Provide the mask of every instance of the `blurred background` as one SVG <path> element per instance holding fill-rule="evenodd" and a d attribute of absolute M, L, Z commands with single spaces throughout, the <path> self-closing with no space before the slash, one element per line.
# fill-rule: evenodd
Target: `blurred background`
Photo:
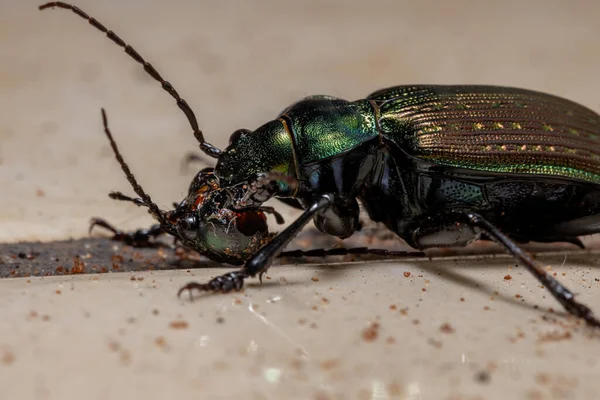
<path fill-rule="evenodd" d="M 598 47 L 600 3 L 591 1 L 365 1 L 279 0 L 245 1 L 102 1 L 78 0 L 76 4 L 120 35 L 150 61 L 193 107 L 206 137 L 215 145 L 226 146 L 230 133 L 239 128 L 253 129 L 273 118 L 288 104 L 310 94 L 328 94 L 348 99 L 361 98 L 378 89 L 393 85 L 416 83 L 510 85 L 551 92 L 600 110 L 600 51 Z M 184 174 L 179 170 L 183 156 L 198 147 L 187 122 L 170 97 L 112 42 L 71 12 L 60 10 L 37 11 L 38 1 L 0 1 L 0 241 L 41 240 L 86 236 L 89 217 L 102 215 L 120 227 L 131 228 L 149 225 L 150 217 L 134 206 L 109 200 L 107 193 L 113 189 L 131 193 L 102 132 L 100 108 L 106 107 L 112 130 L 129 164 L 141 183 L 160 205 L 167 206 L 183 197 L 196 166 Z"/>

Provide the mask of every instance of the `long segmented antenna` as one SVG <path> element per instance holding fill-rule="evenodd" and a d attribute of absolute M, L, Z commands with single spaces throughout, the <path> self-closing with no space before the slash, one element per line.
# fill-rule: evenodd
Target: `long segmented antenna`
<path fill-rule="evenodd" d="M 199 127 L 196 117 L 194 113 L 188 104 L 178 93 L 168 81 L 164 80 L 157 70 L 149 63 L 135 50 L 128 44 L 112 31 L 107 29 L 104 25 L 77 7 L 67 3 L 61 2 L 50 2 L 39 6 L 39 10 L 56 7 L 69 10 L 86 20 L 93 26 L 105 34 L 111 40 L 119 46 L 133 59 L 142 65 L 145 71 L 153 78 L 161 84 L 162 88 L 174 98 L 178 106 L 186 116 L 202 151 L 210 157 L 217 158 L 222 152 L 220 149 L 205 141 L 203 134 Z"/>
<path fill-rule="evenodd" d="M 150 212 L 160 223 L 167 231 L 171 231 L 172 224 L 168 222 L 163 211 L 154 203 L 149 195 L 142 188 L 137 181 L 123 158 L 109 129 L 107 117 L 105 110 L 101 109 L 104 128 L 105 133 L 109 141 L 116 158 L 120 165 L 122 170 L 125 174 L 127 179 L 135 192 L 141 199 L 144 205 L 147 206 Z"/>

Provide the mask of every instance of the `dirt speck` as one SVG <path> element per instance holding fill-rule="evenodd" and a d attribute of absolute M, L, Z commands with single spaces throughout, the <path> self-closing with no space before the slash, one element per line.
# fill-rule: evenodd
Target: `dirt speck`
<path fill-rule="evenodd" d="M 122 349 L 120 353 L 120 362 L 124 365 L 129 365 L 131 362 L 131 354 L 129 350 L 123 349 Z"/>
<path fill-rule="evenodd" d="M 550 382 L 550 378 L 548 374 L 542 373 L 538 373 L 535 377 L 536 382 L 540 384 L 547 384 Z"/>
<path fill-rule="evenodd" d="M 429 339 L 428 340 L 428 344 L 429 344 L 438 349 L 441 349 L 443 345 L 441 341 L 431 338 Z"/>
<path fill-rule="evenodd" d="M 572 335 L 570 332 L 566 331 L 562 332 L 553 332 L 542 334 L 541 333 L 538 337 L 537 343 L 540 344 L 550 342 L 557 342 L 559 341 L 571 339 Z"/>
<path fill-rule="evenodd" d="M 314 276 L 310 279 L 314 282 L 318 282 L 319 280 L 320 279 L 316 276 Z"/>
<path fill-rule="evenodd" d="M 156 316 L 159 315 L 160 311 L 157 309 L 153 309 L 152 312 L 152 314 Z"/>
<path fill-rule="evenodd" d="M 451 334 L 455 332 L 455 330 L 449 323 L 445 323 L 440 326 L 440 332 L 448 334 Z"/>
<path fill-rule="evenodd" d="M 76 258 L 73 258 L 73 266 L 70 271 L 71 274 L 79 274 L 84 272 L 84 269 L 85 265 L 83 261 L 81 261 L 78 257 L 74 257 Z"/>
<path fill-rule="evenodd" d="M 62 291 L 58 289 L 54 291 L 56 292 L 55 293 L 58 295 L 59 295 L 63 292 Z"/>
<path fill-rule="evenodd" d="M 380 324 L 376 322 L 375 322 L 370 325 L 370 326 L 363 330 L 362 335 L 363 340 L 364 340 L 368 342 L 372 342 L 376 340 L 379 334 Z"/>
<path fill-rule="evenodd" d="M 216 322 L 219 324 L 223 324 L 225 322 L 225 318 L 221 316 L 220 316 L 216 318 Z"/>
<path fill-rule="evenodd" d="M 405 278 L 409 278 L 411 275 L 411 273 L 407 271 L 403 273 L 403 274 Z"/>
<path fill-rule="evenodd" d="M 183 320 L 177 320 L 170 322 L 169 326 L 170 328 L 179 330 L 186 329 L 189 327 L 189 323 L 187 321 Z"/>
<path fill-rule="evenodd" d="M 391 396 L 398 397 L 402 395 L 403 393 L 402 387 L 400 384 L 396 383 L 390 383 L 387 387 L 388 391 Z"/>
<path fill-rule="evenodd" d="M 389 306 L 390 310 L 396 310 L 397 308 L 398 307 L 394 304 L 393 304 Z"/>
<path fill-rule="evenodd" d="M 482 370 L 484 371 L 480 371 L 475 374 L 474 379 L 477 383 L 485 384 L 490 382 L 491 378 L 491 377 L 488 371 Z"/>
<path fill-rule="evenodd" d="M 5 349 L 2 353 L 2 363 L 5 365 L 9 365 L 13 364 L 16 358 L 15 354 L 9 349 Z"/>
<path fill-rule="evenodd" d="M 115 341 L 110 341 L 108 344 L 109 350 L 116 352 L 120 350 L 121 348 L 121 344 Z"/>
<path fill-rule="evenodd" d="M 386 338 L 386 343 L 389 344 L 394 344 L 396 343 L 396 339 L 393 337 L 391 336 Z"/>
<path fill-rule="evenodd" d="M 154 342 L 162 351 L 167 350 L 168 348 L 165 337 L 163 336 L 159 336 L 155 338 Z"/>
<path fill-rule="evenodd" d="M 328 371 L 332 370 L 336 368 L 340 365 L 340 360 L 338 359 L 329 359 L 331 360 L 326 360 L 322 362 L 321 363 L 321 369 Z"/>
<path fill-rule="evenodd" d="M 43 197 L 45 196 L 45 192 L 41 189 L 36 189 L 36 196 L 39 197 Z"/>
<path fill-rule="evenodd" d="M 511 280 L 512 278 L 512 276 L 508 274 L 504 276 L 504 280 Z"/>

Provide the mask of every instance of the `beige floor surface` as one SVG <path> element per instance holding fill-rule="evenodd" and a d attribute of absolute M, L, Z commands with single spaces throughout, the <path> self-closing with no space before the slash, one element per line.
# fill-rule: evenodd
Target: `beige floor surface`
<path fill-rule="evenodd" d="M 560 314 L 547 314 L 548 307 L 560 309 L 541 287 L 508 257 L 495 259 L 405 263 L 389 262 L 328 266 L 281 267 L 270 271 L 271 280 L 238 294 L 205 297 L 192 303 L 174 296 L 176 289 L 191 278 L 204 280 L 222 271 L 215 269 L 134 274 L 112 274 L 96 276 L 8 279 L 0 281 L 0 399 L 288 399 L 596 399 L 600 397 L 600 337 Z M 254 128 L 274 117 L 285 106 L 306 95 L 324 93 L 355 100 L 381 87 L 411 83 L 474 83 L 519 86 L 566 96 L 600 112 L 599 3 L 590 1 L 284 1 L 81 1 L 77 3 L 136 47 L 167 77 L 195 109 L 202 129 L 215 145 L 223 146 L 235 128 Z M 115 46 L 74 15 L 65 11 L 36 11 L 37 2 L 0 0 L 0 241 L 47 240 L 85 236 L 89 216 L 102 215 L 124 228 L 148 225 L 150 219 L 134 207 L 112 202 L 105 194 L 111 190 L 130 191 L 101 132 L 99 107 L 106 107 L 115 136 L 138 179 L 162 206 L 182 198 L 192 173 L 180 172 L 181 157 L 197 145 L 173 101 Z M 600 286 L 596 255 L 543 258 L 584 301 L 600 312 Z M 287 216 L 297 215 L 281 206 Z"/>

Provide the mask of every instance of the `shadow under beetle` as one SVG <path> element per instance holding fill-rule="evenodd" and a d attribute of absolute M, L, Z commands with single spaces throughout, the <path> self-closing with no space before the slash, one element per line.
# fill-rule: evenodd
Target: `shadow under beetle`
<path fill-rule="evenodd" d="M 115 239 L 136 245 L 152 245 L 152 238 L 167 232 L 186 246 L 218 262 L 243 265 L 240 269 L 213 279 L 206 284 L 191 282 L 180 290 L 228 291 L 241 289 L 246 278 L 262 275 L 278 255 L 311 219 L 321 232 L 347 239 L 359 228 L 359 200 L 373 220 L 383 223 L 413 248 L 463 246 L 475 240 L 493 240 L 520 261 L 572 315 L 583 319 L 590 325 L 600 327 L 590 308 L 574 300 L 574 294 L 547 273 L 518 243 L 537 242 L 568 242 L 584 247 L 577 237 L 600 232 L 600 115 L 567 99 L 529 90 L 488 86 L 443 86 L 421 85 L 399 86 L 375 92 L 365 99 L 350 102 L 330 96 L 310 96 L 286 108 L 278 117 L 253 131 L 241 129 L 231 135 L 229 146 L 224 151 L 206 142 L 190 107 L 161 75 L 121 38 L 76 7 L 59 1 L 41 5 L 40 9 L 58 7 L 71 10 L 104 33 L 142 66 L 175 100 L 188 119 L 203 153 L 218 160 L 215 167 L 201 170 L 192 181 L 187 197 L 168 212 L 161 210 L 135 180 L 111 136 L 103 110 L 104 129 L 121 166 L 139 199 L 112 192 L 110 197 L 147 207 L 159 224 L 145 230 L 125 234 L 101 219 L 91 223 L 113 230 Z M 279 234 L 269 233 L 264 212 L 280 215 L 262 203 L 274 197 L 303 210 L 302 214 Z M 353 250 L 321 250 L 319 255 L 343 254 Z M 353 252 L 383 254 L 387 252 L 360 248 Z"/>

